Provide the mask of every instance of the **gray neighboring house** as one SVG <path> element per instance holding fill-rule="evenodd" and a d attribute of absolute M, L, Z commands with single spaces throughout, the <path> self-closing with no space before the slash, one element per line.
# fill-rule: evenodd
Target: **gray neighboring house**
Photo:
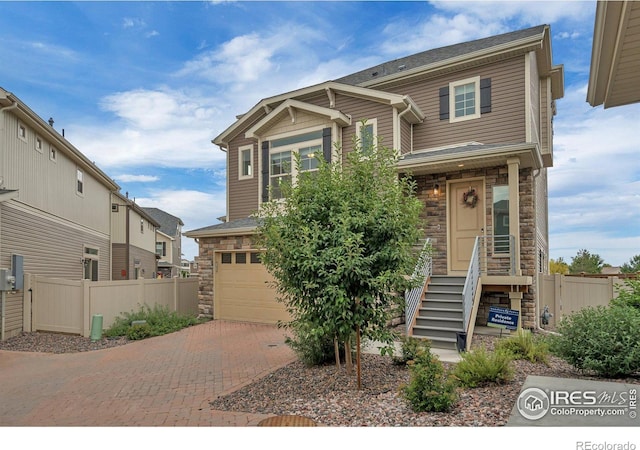
<path fill-rule="evenodd" d="M 147 207 L 142 207 L 143 210 L 156 221 L 161 225 L 156 233 L 156 254 L 158 258 L 157 272 L 164 278 L 180 277 L 182 256 L 181 249 L 181 245 L 182 227 L 185 225 L 181 219 L 157 208 Z"/>

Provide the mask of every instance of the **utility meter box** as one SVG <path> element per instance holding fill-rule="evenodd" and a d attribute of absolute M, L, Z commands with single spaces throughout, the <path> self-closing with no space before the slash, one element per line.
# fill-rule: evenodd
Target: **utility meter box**
<path fill-rule="evenodd" d="M 13 291 L 15 288 L 15 277 L 11 273 L 10 269 L 0 268 L 0 291 Z"/>

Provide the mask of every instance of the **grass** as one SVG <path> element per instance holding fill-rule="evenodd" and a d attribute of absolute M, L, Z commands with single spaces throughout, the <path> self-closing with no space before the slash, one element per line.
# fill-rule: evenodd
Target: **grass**
<path fill-rule="evenodd" d="M 166 307 L 155 305 L 152 309 L 143 304 L 138 311 L 127 312 L 116 318 L 113 324 L 103 333 L 107 337 L 116 337 L 125 336 L 132 340 L 138 340 L 150 337 L 159 336 L 178 331 L 184 328 L 206 322 L 209 319 L 199 319 L 194 315 L 186 315 L 171 311 Z M 145 323 L 132 325 L 133 321 L 145 321 Z"/>

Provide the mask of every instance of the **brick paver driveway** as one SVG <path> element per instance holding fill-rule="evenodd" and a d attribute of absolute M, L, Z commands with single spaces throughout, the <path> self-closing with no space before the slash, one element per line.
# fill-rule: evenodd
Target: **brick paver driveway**
<path fill-rule="evenodd" d="M 284 333 L 275 326 L 213 321 L 164 336 L 148 339 L 109 349 L 71 354 L 52 354 L 0 351 L 0 426 L 251 426 L 268 416 L 248 413 L 212 411 L 208 403 L 220 395 L 229 393 L 293 361 L 295 357 L 290 348 L 284 344 Z"/>

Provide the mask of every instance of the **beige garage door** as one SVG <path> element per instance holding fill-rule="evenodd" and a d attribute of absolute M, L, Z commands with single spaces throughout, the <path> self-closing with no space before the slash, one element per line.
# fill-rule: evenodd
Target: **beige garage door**
<path fill-rule="evenodd" d="M 276 291 L 269 284 L 273 279 L 259 260 L 259 252 L 216 252 L 215 279 L 214 315 L 216 319 L 274 324 L 280 320 L 287 322 L 290 318 L 282 303 L 276 301 Z"/>

